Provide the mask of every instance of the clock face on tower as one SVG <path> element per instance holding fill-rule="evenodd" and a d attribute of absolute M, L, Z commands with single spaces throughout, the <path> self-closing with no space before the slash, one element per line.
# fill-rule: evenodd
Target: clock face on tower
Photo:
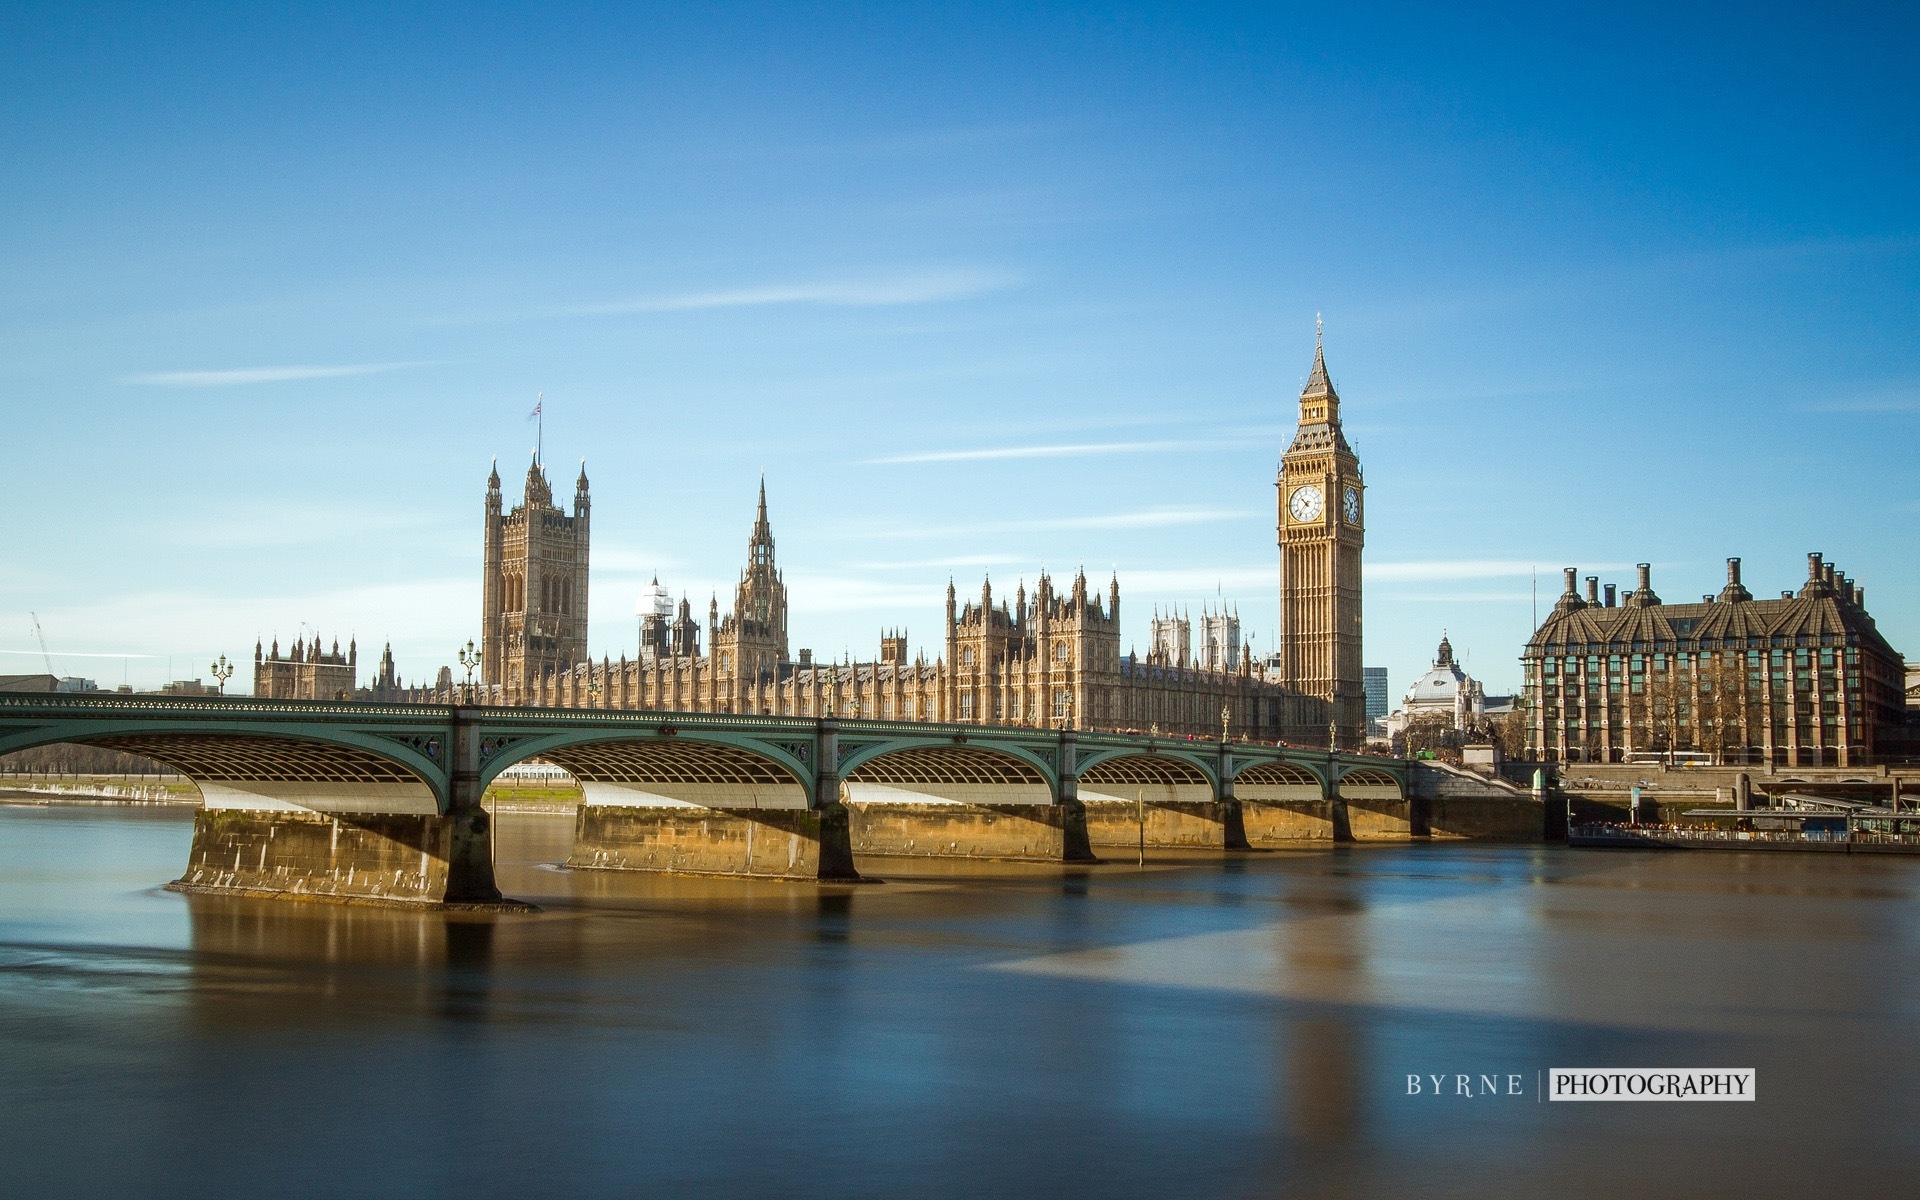
<path fill-rule="evenodd" d="M 1323 511 L 1323 497 L 1320 487 L 1313 485 L 1305 485 L 1296 488 L 1291 492 L 1288 503 L 1288 510 L 1296 522 L 1310 522 L 1320 517 Z"/>
<path fill-rule="evenodd" d="M 1349 486 L 1344 490 L 1343 503 L 1343 512 L 1347 525 L 1358 525 L 1360 517 L 1360 496 L 1357 488 Z"/>

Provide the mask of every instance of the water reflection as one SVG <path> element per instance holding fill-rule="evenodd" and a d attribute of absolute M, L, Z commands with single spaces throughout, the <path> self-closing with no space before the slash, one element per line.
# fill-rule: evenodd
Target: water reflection
<path fill-rule="evenodd" d="M 1363 1084 L 1368 1072 L 1366 1031 L 1357 1017 L 1335 1010 L 1321 1010 L 1290 1022 L 1282 1041 L 1287 1130 L 1295 1140 L 1317 1150 L 1339 1149 L 1356 1140 L 1363 1121 Z M 1283 902 L 1291 917 L 1275 927 L 1276 965 L 1289 994 L 1322 997 L 1349 997 L 1369 993 L 1369 959 L 1366 942 L 1366 904 L 1360 881 L 1348 875 L 1329 875 L 1301 881 L 1284 895 Z"/>
<path fill-rule="evenodd" d="M 1920 939 L 1913 938 L 1920 862 L 1782 861 L 1776 869 L 1738 857 L 1577 855 L 1526 847 L 1324 850 L 1092 867 L 891 861 L 862 887 L 561 870 L 572 826 L 563 818 L 502 816 L 498 868 L 504 887 L 542 906 L 535 914 L 456 914 L 177 895 L 153 888 L 185 861 L 187 823 L 15 816 L 0 816 L 0 1193 L 213 1196 L 268 1187 L 277 1194 L 1052 1195 L 1474 1194 L 1906 1194 L 1920 1131 L 1887 1118 L 1920 1104 Z M 1409 1100 L 1407 1072 L 1523 1070 L 1572 1062 L 1757 1065 L 1765 1104 L 1640 1108 Z"/>
<path fill-rule="evenodd" d="M 334 1015 L 347 1018 L 368 1013 L 419 1014 L 462 1020 L 482 1017 L 490 1000 L 499 914 L 453 913 L 326 904 L 286 903 L 196 895 L 187 898 L 196 1011 L 214 1022 L 305 1023 L 339 1005 L 345 1008 Z"/>

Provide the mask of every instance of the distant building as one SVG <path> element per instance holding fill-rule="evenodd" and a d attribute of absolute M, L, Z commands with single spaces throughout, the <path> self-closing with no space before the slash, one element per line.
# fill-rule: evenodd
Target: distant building
<path fill-rule="evenodd" d="M 32 675 L 0 675 L 0 692 L 13 693 L 51 693 L 58 690 L 59 678 L 51 674 L 36 674 Z"/>
<path fill-rule="evenodd" d="M 1577 570 L 1567 568 L 1565 592 L 1527 645 L 1524 660 L 1529 752 L 1545 760 L 1611 762 L 1674 754 L 1707 754 L 1716 762 L 1808 766 L 1856 766 L 1908 751 L 1903 659 L 1883 638 L 1864 606 L 1864 590 L 1816 553 L 1809 555 L 1808 578 L 1797 592 L 1783 591 L 1778 599 L 1755 599 L 1742 583 L 1739 558 L 1728 559 L 1726 586 L 1696 604 L 1666 604 L 1652 591 L 1649 565 L 1638 565 L 1638 585 L 1617 601 L 1611 584 L 1603 601 L 1597 577 L 1587 576 L 1584 600 L 1576 587 Z"/>
<path fill-rule="evenodd" d="M 1398 741 L 1415 722 L 1432 721 L 1453 732 L 1463 733 L 1481 726 L 1485 716 L 1486 698 L 1481 683 L 1469 676 L 1455 659 L 1450 641 L 1444 632 L 1433 663 L 1408 689 L 1399 708 L 1387 716 L 1385 723 L 1388 738 Z"/>
<path fill-rule="evenodd" d="M 1159 666 L 1194 667 L 1213 672 L 1238 671 L 1242 652 L 1240 621 L 1236 610 L 1224 606 L 1217 612 L 1204 607 L 1196 639 L 1192 620 L 1186 612 L 1170 608 L 1164 616 L 1156 609 L 1150 623 L 1148 663 Z"/>
<path fill-rule="evenodd" d="M 1206 607 L 1201 618 L 1198 648 L 1198 665 L 1202 670 L 1214 672 L 1230 672 L 1239 670 L 1241 651 L 1241 628 L 1236 606 L 1230 610 L 1224 603 L 1217 613 Z"/>
<path fill-rule="evenodd" d="M 62 693 L 84 693 L 95 692 L 100 690 L 96 681 L 80 677 L 60 677 L 54 691 Z"/>
<path fill-rule="evenodd" d="M 1377 730 L 1384 735 L 1384 720 L 1390 710 L 1388 669 L 1383 667 L 1364 667 L 1362 672 L 1366 701 L 1365 711 L 1370 734 Z"/>
<path fill-rule="evenodd" d="M 190 680 L 175 680 L 160 688 L 158 694 L 169 696 L 211 696 L 220 694 L 220 689 L 214 685 L 204 684 L 198 678 Z"/>
<path fill-rule="evenodd" d="M 317 633 L 311 644 L 298 639 L 286 655 L 282 655 L 276 637 L 269 651 L 256 642 L 253 696 L 280 699 L 325 700 L 352 698 L 356 689 L 357 646 L 351 638 L 347 652 L 341 652 L 336 638 L 330 651 L 323 649 Z"/>
<path fill-rule="evenodd" d="M 1154 665 L 1181 667 L 1189 666 L 1192 661 L 1190 618 L 1171 608 L 1164 616 L 1156 608 L 1150 621 L 1149 648 L 1146 661 Z"/>
<path fill-rule="evenodd" d="M 683 596 L 676 609 L 666 588 L 661 586 L 656 575 L 650 586 L 643 591 L 636 606 L 640 624 L 639 658 L 641 662 L 652 663 L 681 658 L 693 658 L 700 654 L 700 631 L 698 623 L 692 618 L 689 601 Z"/>

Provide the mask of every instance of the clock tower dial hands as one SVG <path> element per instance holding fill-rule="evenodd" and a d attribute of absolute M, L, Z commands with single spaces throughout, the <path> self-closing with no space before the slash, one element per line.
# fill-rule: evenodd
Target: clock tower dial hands
<path fill-rule="evenodd" d="M 1295 488 L 1291 493 L 1289 499 L 1289 511 L 1296 522 L 1310 522 L 1319 518 L 1323 511 L 1323 499 L 1320 487 L 1313 485 L 1304 485 Z"/>

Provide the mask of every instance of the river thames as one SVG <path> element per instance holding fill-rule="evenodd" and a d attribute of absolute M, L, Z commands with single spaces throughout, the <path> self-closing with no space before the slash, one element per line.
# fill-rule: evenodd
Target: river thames
<path fill-rule="evenodd" d="M 567 816 L 504 813 L 497 822 L 500 885 L 541 912 L 476 916 L 178 895 L 159 888 L 186 864 L 192 814 L 175 810 L 0 806 L 0 1191 L 11 1196 L 330 1196 L 757 1195 L 828 1196 L 1713 1195 L 1914 1194 L 1920 1187 L 1920 860 L 1853 856 L 1576 851 L 1540 846 L 1378 846 L 1064 867 L 867 861 L 884 884 L 824 886 L 561 870 L 573 828 Z M 1755 1067 L 1756 1102 L 1699 1104 L 1543 1103 L 1540 1073 L 1556 1066 Z"/>

